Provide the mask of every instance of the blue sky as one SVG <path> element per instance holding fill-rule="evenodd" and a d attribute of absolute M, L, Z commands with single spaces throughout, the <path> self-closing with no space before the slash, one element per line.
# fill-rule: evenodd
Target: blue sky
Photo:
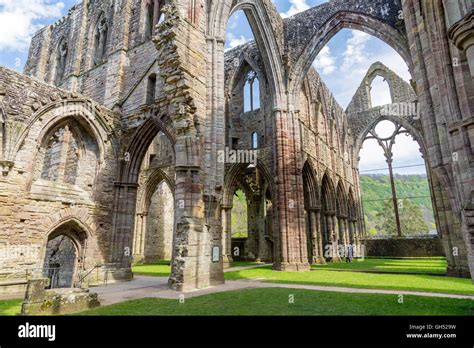
<path fill-rule="evenodd" d="M 407 67 L 402 58 L 390 47 L 378 39 L 358 31 L 343 29 L 321 51 L 313 64 L 342 107 L 347 106 L 370 65 L 376 61 L 381 61 L 407 81 L 411 79 Z M 27 59 L 30 40 L 33 33 L 42 27 L 53 23 L 66 14 L 69 8 L 81 1 L 77 0 L 0 0 L 0 64 L 21 72 Z M 239 11 L 229 19 L 226 48 L 234 47 L 253 39 L 252 32 L 243 12 Z M 400 165 L 404 165 L 423 162 L 419 157 L 418 147 L 408 137 L 401 137 L 396 143 L 398 154 L 395 161 Z M 272 0 L 283 17 L 287 17 L 327 1 L 321 0 Z M 361 152 L 361 170 L 380 168 L 386 165 L 378 148 L 372 144 L 367 144 Z M 376 92 L 372 96 L 376 104 L 384 104 L 389 102 L 382 82 L 376 81 L 372 89 Z M 424 172 L 423 167 L 406 170 L 399 170 L 400 173 L 415 172 Z"/>
<path fill-rule="evenodd" d="M 41 28 L 54 22 L 63 16 L 67 14 L 68 9 L 80 1 L 76 0 L 64 0 L 60 1 L 54 0 L 0 0 L 0 65 L 8 67 L 15 70 L 22 71 L 28 56 L 28 49 L 32 34 Z"/>

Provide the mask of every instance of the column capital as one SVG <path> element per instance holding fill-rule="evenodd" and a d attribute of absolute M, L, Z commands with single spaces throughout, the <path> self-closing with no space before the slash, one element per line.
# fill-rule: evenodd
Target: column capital
<path fill-rule="evenodd" d="M 464 52 L 469 47 L 474 45 L 474 10 L 471 10 L 460 20 L 454 24 L 449 28 L 448 33 L 449 38 L 457 48 Z"/>

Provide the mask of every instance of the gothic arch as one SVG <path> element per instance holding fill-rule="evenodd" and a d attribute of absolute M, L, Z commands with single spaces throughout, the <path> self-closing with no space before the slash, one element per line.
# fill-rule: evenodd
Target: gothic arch
<path fill-rule="evenodd" d="M 174 182 L 163 169 L 157 167 L 149 177 L 144 185 L 144 187 L 139 190 L 137 201 L 137 211 L 142 212 L 147 212 L 152 197 L 159 185 L 164 182 L 168 185 L 168 186 L 174 196 Z"/>
<path fill-rule="evenodd" d="M 357 220 L 358 213 L 356 212 L 358 211 L 354 194 L 353 189 L 352 187 L 349 188 L 348 199 L 348 205 L 347 203 L 348 211 L 348 218 L 351 220 Z"/>
<path fill-rule="evenodd" d="M 43 241 L 40 254 L 41 255 L 39 268 L 43 269 L 43 276 L 49 276 L 54 273 L 54 278 L 63 278 L 59 283 L 59 287 L 73 287 L 76 275 L 80 270 L 86 267 L 86 259 L 88 251 L 88 241 L 93 236 L 90 228 L 76 217 L 70 217 L 62 220 L 50 228 L 45 235 Z M 68 239 L 72 245 L 73 249 L 61 256 L 60 263 L 55 264 L 56 268 L 59 264 L 59 267 L 52 274 L 50 268 L 54 253 L 50 253 L 50 243 L 57 239 L 62 236 Z M 68 264 L 62 264 L 63 261 Z M 51 282 L 55 282 L 52 278 Z"/>
<path fill-rule="evenodd" d="M 48 104 L 37 111 L 20 134 L 16 143 L 14 153 L 18 155 L 23 146 L 24 147 L 26 139 L 34 139 L 38 148 L 45 136 L 52 127 L 68 118 L 73 118 L 78 119 L 90 130 L 92 135 L 98 143 L 100 155 L 99 163 L 103 163 L 107 144 L 114 140 L 111 136 L 112 132 L 112 128 L 109 122 L 101 113 L 97 111 L 92 102 L 85 100 L 67 99 Z M 41 122 L 42 127 L 35 127 Z M 56 112 L 61 108 L 60 112 Z"/>
<path fill-rule="evenodd" d="M 240 77 L 249 70 L 253 70 L 256 74 L 260 82 L 261 86 L 260 88 L 266 88 L 267 83 L 266 77 L 264 71 L 262 71 L 261 66 L 248 55 L 244 53 L 237 58 L 241 61 L 240 62 L 239 66 L 235 69 L 231 73 L 227 75 L 227 80 L 225 84 L 226 94 L 229 95 L 235 87 Z"/>
<path fill-rule="evenodd" d="M 321 203 L 320 198 L 320 190 L 318 185 L 317 176 L 313 166 L 310 160 L 306 160 L 303 169 L 303 179 L 305 198 L 305 207 L 309 209 L 314 208 L 319 208 Z"/>
<path fill-rule="evenodd" d="M 141 165 L 146 152 L 153 140 L 159 132 L 163 133 L 171 143 L 173 152 L 173 159 L 176 159 L 175 148 L 175 136 L 169 129 L 164 122 L 156 117 L 153 116 L 145 121 L 135 132 L 127 146 L 123 155 L 124 159 L 121 164 L 119 176 L 121 181 L 126 183 L 137 184 Z"/>
<path fill-rule="evenodd" d="M 245 168 L 248 167 L 248 164 L 235 164 L 226 172 L 224 180 L 224 185 L 222 205 L 225 206 L 232 206 L 233 197 L 235 190 L 238 186 L 239 178 Z M 274 182 L 270 173 L 262 162 L 258 159 L 256 168 L 261 172 L 268 186 L 271 195 L 274 200 L 275 198 L 275 191 Z"/>
<path fill-rule="evenodd" d="M 323 177 L 321 183 L 321 203 L 322 207 L 326 212 L 331 213 L 336 213 L 336 193 L 333 182 L 328 173 L 326 172 Z"/>
<path fill-rule="evenodd" d="M 240 10 L 244 11 L 254 34 L 255 39 L 262 58 L 265 72 L 269 86 L 274 108 L 282 105 L 281 97 L 284 91 L 282 89 L 284 85 L 283 81 L 281 56 L 277 39 L 273 28 L 267 25 L 272 22 L 269 18 L 275 15 L 269 13 L 262 1 L 240 0 L 234 0 L 231 5 L 231 1 L 215 1 L 210 4 L 209 20 L 208 25 L 208 35 L 219 39 L 225 42 L 227 24 L 228 20 L 232 14 Z"/>
<path fill-rule="evenodd" d="M 95 20 L 91 26 L 89 33 L 89 44 L 90 60 L 89 67 L 92 68 L 96 67 L 102 63 L 106 59 L 107 49 L 110 40 L 109 40 L 111 29 L 110 22 L 107 17 L 106 12 L 102 11 L 97 15 Z M 98 54 L 99 50 L 101 50 L 99 56 Z"/>
<path fill-rule="evenodd" d="M 411 57 L 405 32 L 398 18 L 401 7 L 394 2 L 387 8 L 382 3 L 378 4 L 358 2 L 344 2 L 340 0 L 335 0 L 310 9 L 289 19 L 285 28 L 286 46 L 292 48 L 292 57 L 294 61 L 293 68 L 290 74 L 290 95 L 295 96 L 303 80 L 316 57 L 320 51 L 335 34 L 344 28 L 356 29 L 376 37 L 380 39 L 396 50 L 405 61 L 412 72 Z"/>
<path fill-rule="evenodd" d="M 58 39 L 57 43 L 53 47 L 53 53 L 51 54 L 52 60 L 50 60 L 49 68 L 50 82 L 55 85 L 60 85 L 64 79 L 66 74 L 67 65 L 69 54 L 69 49 L 70 49 L 68 40 L 66 36 L 63 36 Z"/>
<path fill-rule="evenodd" d="M 336 190 L 336 209 L 338 216 L 340 216 L 347 217 L 348 211 L 348 206 L 346 192 L 342 179 L 339 179 Z"/>

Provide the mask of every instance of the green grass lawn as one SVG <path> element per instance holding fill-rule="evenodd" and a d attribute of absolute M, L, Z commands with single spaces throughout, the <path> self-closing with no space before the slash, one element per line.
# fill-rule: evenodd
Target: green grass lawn
<path fill-rule="evenodd" d="M 225 278 L 229 280 L 263 278 L 267 281 L 281 283 L 335 286 L 357 288 L 371 288 L 397 290 L 404 290 L 434 292 L 457 294 L 474 294 L 474 286 L 471 280 L 451 277 L 446 277 L 426 275 L 390 274 L 379 274 L 359 272 L 343 272 L 319 269 L 314 271 L 300 272 L 283 272 L 273 271 L 269 265 L 264 267 L 225 273 Z"/>
<path fill-rule="evenodd" d="M 459 294 L 474 294 L 474 286 L 470 279 L 462 279 L 458 278 L 427 275 L 422 273 L 435 273 L 442 274 L 446 266 L 445 258 L 418 258 L 402 259 L 368 258 L 363 261 L 355 261 L 351 263 L 333 263 L 313 266 L 314 271 L 296 273 L 272 271 L 270 266 L 233 272 L 226 272 L 225 277 L 230 280 L 258 278 L 264 278 L 268 281 L 275 282 L 360 288 L 373 288 L 397 290 L 405 290 L 435 292 Z M 170 273 L 169 261 L 162 261 L 154 264 L 136 265 L 131 268 L 135 274 L 140 275 L 163 277 L 168 277 Z M 238 262 L 232 265 L 238 267 L 257 264 L 246 262 Z M 382 270 L 388 274 L 364 273 L 368 271 Z M 421 274 L 389 274 L 391 272 L 408 272 Z M 350 272 L 355 269 L 359 272 Z M 335 270 L 346 270 L 341 272 Z"/>
<path fill-rule="evenodd" d="M 171 272 L 170 261 L 163 260 L 155 263 L 145 264 L 137 264 L 131 267 L 134 274 L 139 275 L 161 277 L 168 277 Z M 231 267 L 241 267 L 257 265 L 261 265 L 263 263 L 252 262 L 248 262 L 236 261 L 231 263 Z"/>
<path fill-rule="evenodd" d="M 212 294 L 185 300 L 185 303 L 181 303 L 177 300 L 161 299 L 140 299 L 95 309 L 80 313 L 80 315 L 114 315 L 118 316 L 133 315 L 171 316 L 182 315 L 245 315 L 249 316 L 260 315 L 472 315 L 474 310 L 474 301 L 467 300 L 405 296 L 402 304 L 398 302 L 398 295 L 351 294 L 291 289 L 272 289 L 251 289 Z M 294 296 L 294 303 L 289 303 L 290 294 Z"/>
<path fill-rule="evenodd" d="M 433 257 L 435 258 L 415 258 L 399 259 L 377 258 L 366 258 L 362 261 L 355 260 L 351 263 L 342 262 L 340 263 L 329 263 L 325 265 L 313 265 L 312 269 L 339 270 L 351 270 L 377 272 L 396 273 L 418 273 L 439 274 L 441 275 L 446 273 L 447 265 L 445 258 Z"/>
<path fill-rule="evenodd" d="M 21 300 L 9 300 L 7 301 L 0 301 L 0 316 L 13 316 L 19 314 L 21 311 L 21 305 L 23 301 Z"/>
<path fill-rule="evenodd" d="M 160 261 L 156 263 L 144 264 L 139 264 L 132 266 L 132 272 L 136 275 L 152 276 L 159 277 L 169 277 L 171 270 L 170 261 Z"/>
<path fill-rule="evenodd" d="M 238 261 L 233 261 L 230 266 L 233 267 L 242 267 L 258 265 L 262 265 L 263 263 L 258 262 L 254 262 Z"/>

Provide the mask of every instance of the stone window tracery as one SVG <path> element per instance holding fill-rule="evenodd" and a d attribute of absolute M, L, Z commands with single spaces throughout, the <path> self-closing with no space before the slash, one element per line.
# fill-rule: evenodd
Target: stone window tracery
<path fill-rule="evenodd" d="M 254 111 L 260 108 L 260 89 L 259 80 L 255 71 L 251 70 L 247 74 L 245 79 L 244 90 L 244 112 Z"/>

